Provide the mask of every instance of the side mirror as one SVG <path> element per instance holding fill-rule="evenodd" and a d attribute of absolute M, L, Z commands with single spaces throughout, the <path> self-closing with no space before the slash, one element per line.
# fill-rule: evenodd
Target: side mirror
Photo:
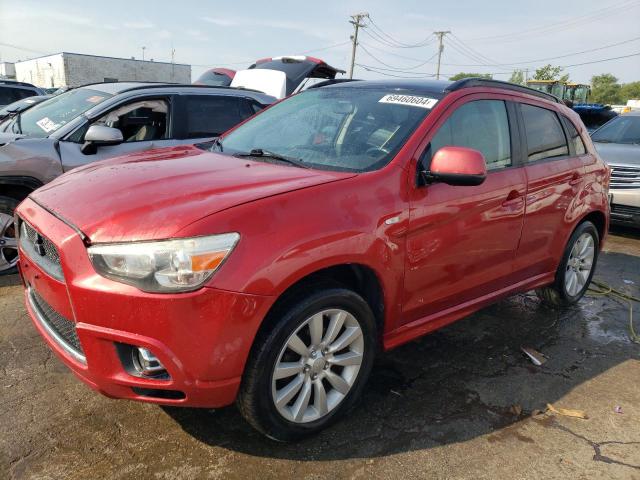
<path fill-rule="evenodd" d="M 96 154 L 98 146 L 115 145 L 122 143 L 124 139 L 121 131 L 115 128 L 99 125 L 91 125 L 87 131 L 84 138 L 85 142 L 81 149 L 82 153 L 87 154 Z"/>
<path fill-rule="evenodd" d="M 427 184 L 428 183 L 440 182 L 456 186 L 476 186 L 482 184 L 486 178 L 487 173 L 485 160 L 481 152 L 474 149 L 463 147 L 446 146 L 438 150 L 433 157 L 431 163 L 429 171 L 421 172 Z"/>

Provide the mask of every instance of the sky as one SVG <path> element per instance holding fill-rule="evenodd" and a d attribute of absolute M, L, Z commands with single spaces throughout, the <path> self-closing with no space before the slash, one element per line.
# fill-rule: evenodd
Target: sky
<path fill-rule="evenodd" d="M 191 64 L 194 79 L 210 67 L 246 68 L 258 58 L 282 55 L 308 54 L 319 57 L 335 67 L 348 70 L 351 54 L 350 36 L 353 32 L 350 15 L 366 11 L 370 17 L 360 31 L 354 78 L 370 79 L 391 76 L 430 78 L 436 71 L 437 42 L 432 32 L 449 30 L 453 33 L 445 35 L 441 70 L 443 78 L 462 71 L 494 74 L 494 78 L 506 80 L 515 68 L 528 69 L 531 77 L 536 67 L 549 63 L 563 66 L 573 81 L 587 83 L 594 74 L 611 73 L 624 83 L 640 80 L 640 56 L 580 65 L 585 63 L 640 53 L 640 0 L 528 0 L 467 1 L 387 0 L 326 0 L 311 2 L 240 0 L 233 2 L 183 0 L 179 1 L 111 0 L 104 2 L 73 0 L 62 1 L 0 0 L 0 61 L 14 61 L 62 51 L 129 58 L 141 58 L 145 46 L 145 59 L 170 62 L 173 49 L 175 62 Z"/>

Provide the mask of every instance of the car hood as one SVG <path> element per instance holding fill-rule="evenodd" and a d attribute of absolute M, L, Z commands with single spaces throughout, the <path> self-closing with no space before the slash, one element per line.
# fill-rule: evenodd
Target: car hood
<path fill-rule="evenodd" d="M 34 201 L 82 231 L 92 243 L 145 240 L 170 238 L 187 225 L 214 213 L 242 204 L 278 194 L 352 177 L 352 173 L 327 172 L 279 164 L 261 162 L 208 152 L 193 146 L 178 146 L 133 154 L 93 164 L 68 172 L 30 195 Z"/>
<path fill-rule="evenodd" d="M 24 136 L 26 135 L 12 133 L 0 132 L 0 146 L 3 145 L 10 143 L 18 139 L 26 137 Z"/>
<path fill-rule="evenodd" d="M 594 142 L 596 149 L 603 160 L 608 164 L 628 166 L 640 166 L 640 145 L 608 143 L 602 143 Z"/>

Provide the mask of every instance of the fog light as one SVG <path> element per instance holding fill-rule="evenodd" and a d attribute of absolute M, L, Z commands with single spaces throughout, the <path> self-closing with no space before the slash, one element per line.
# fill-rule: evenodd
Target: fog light
<path fill-rule="evenodd" d="M 139 347 L 132 349 L 132 358 L 133 364 L 138 373 L 147 376 L 157 376 L 166 374 L 166 369 L 155 355 L 149 350 L 142 347 Z"/>

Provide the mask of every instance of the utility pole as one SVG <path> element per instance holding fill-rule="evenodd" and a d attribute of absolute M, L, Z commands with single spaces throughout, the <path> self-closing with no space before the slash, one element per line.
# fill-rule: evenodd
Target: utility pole
<path fill-rule="evenodd" d="M 144 62 L 145 58 L 145 54 L 146 46 L 142 46 L 142 59 Z"/>
<path fill-rule="evenodd" d="M 354 25 L 354 33 L 351 37 L 352 43 L 352 51 L 350 68 L 349 73 L 349 79 L 352 79 L 355 62 L 356 50 L 358 38 L 358 32 L 359 28 L 364 28 L 365 24 L 361 23 L 363 19 L 368 18 L 369 14 L 365 12 L 351 15 L 351 20 L 348 22 Z"/>
<path fill-rule="evenodd" d="M 437 31 L 433 33 L 439 38 L 438 57 L 436 77 L 439 81 L 440 75 L 440 69 L 442 53 L 444 48 L 443 41 L 444 36 L 447 34 L 451 33 L 451 31 Z"/>

